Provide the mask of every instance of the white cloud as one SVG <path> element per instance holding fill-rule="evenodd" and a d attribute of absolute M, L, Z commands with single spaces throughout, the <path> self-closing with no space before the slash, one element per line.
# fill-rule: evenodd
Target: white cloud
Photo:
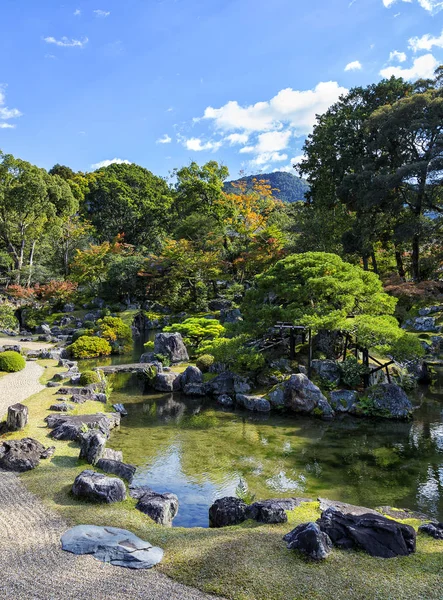
<path fill-rule="evenodd" d="M 440 37 L 431 36 L 430 34 L 426 34 L 421 37 L 414 37 L 409 39 L 409 47 L 415 52 L 422 50 L 430 51 L 434 46 L 437 47 L 443 48 L 443 29 Z"/>
<path fill-rule="evenodd" d="M 239 150 L 239 153 L 254 153 L 256 149 L 256 147 L 254 146 L 245 146 Z"/>
<path fill-rule="evenodd" d="M 113 158 L 115 159 L 105 160 L 91 165 L 91 169 L 95 170 L 103 167 L 107 167 L 111 165 L 112 164 L 132 164 L 131 161 L 125 159 Z"/>
<path fill-rule="evenodd" d="M 429 12 L 433 15 L 438 13 L 439 11 L 443 10 L 443 0 L 418 0 L 418 4 L 424 9 Z M 412 4 L 413 0 L 382 0 L 385 7 L 390 8 L 394 4 L 399 1 Z"/>
<path fill-rule="evenodd" d="M 432 78 L 436 69 L 439 65 L 439 63 L 432 54 L 427 54 L 414 59 L 412 67 L 408 68 L 398 67 L 393 66 L 382 69 L 380 72 L 381 77 L 390 78 L 391 76 L 400 77 L 408 80 L 412 80 L 424 78 Z"/>
<path fill-rule="evenodd" d="M 287 131 L 276 131 L 264 133 L 258 136 L 258 143 L 256 149 L 258 153 L 273 152 L 282 150 L 288 147 L 289 140 L 293 133 L 289 130 Z"/>
<path fill-rule="evenodd" d="M 172 139 L 168 134 L 164 134 L 161 138 L 157 139 L 156 143 L 161 144 L 167 144 L 171 143 Z"/>
<path fill-rule="evenodd" d="M 23 115 L 18 109 L 14 108 L 10 108 L 6 106 L 6 94 L 5 92 L 6 86 L 0 84 L 0 119 L 5 121 L 11 119 L 17 118 Z M 10 124 L 4 123 L 0 123 L 0 127 L 3 129 L 8 129 L 16 127 Z"/>
<path fill-rule="evenodd" d="M 224 139 L 227 141 L 232 145 L 241 144 L 245 144 L 248 142 L 249 136 L 248 134 L 244 133 L 234 133 L 229 135 Z"/>
<path fill-rule="evenodd" d="M 86 37 L 81 40 L 74 39 L 70 39 L 65 36 L 59 39 L 55 38 L 51 36 L 44 38 L 44 41 L 49 44 L 54 44 L 60 47 L 78 47 L 83 48 L 88 42 L 88 38 Z"/>
<path fill-rule="evenodd" d="M 348 63 L 347 65 L 346 65 L 344 70 L 347 71 L 351 71 L 360 70 L 362 69 L 362 65 L 359 60 Z"/>
<path fill-rule="evenodd" d="M 97 17 L 103 18 L 107 17 L 111 14 L 110 11 L 106 11 L 98 9 L 93 11 Z"/>
<path fill-rule="evenodd" d="M 406 53 L 395 50 L 395 51 L 390 52 L 389 61 L 397 61 L 401 63 L 405 62 L 407 60 L 407 56 Z"/>
<path fill-rule="evenodd" d="M 75 16 L 79 16 L 81 15 L 81 11 L 80 9 L 76 9 L 73 14 Z"/>
<path fill-rule="evenodd" d="M 338 100 L 339 96 L 347 92 L 346 88 L 340 86 L 337 82 L 330 81 L 328 82 L 321 82 L 312 90 L 299 91 L 288 88 L 282 90 L 269 101 L 264 101 L 248 106 L 240 106 L 237 101 L 231 101 L 219 108 L 207 107 L 204 113 L 203 119 L 212 120 L 216 128 L 226 131 L 239 130 L 243 132 L 262 132 L 283 129 L 283 122 L 296 129 L 296 134 L 300 136 L 310 133 L 315 122 L 317 114 L 325 112 L 329 106 Z"/>
<path fill-rule="evenodd" d="M 222 142 L 214 142 L 212 141 L 204 142 L 199 138 L 188 138 L 190 139 L 182 138 L 179 139 L 187 149 L 193 151 L 197 152 L 211 150 L 215 152 L 222 146 Z"/>
<path fill-rule="evenodd" d="M 249 163 L 251 167 L 262 167 L 270 163 L 277 162 L 285 161 L 288 159 L 288 155 L 277 152 L 265 152 L 260 154 Z"/>

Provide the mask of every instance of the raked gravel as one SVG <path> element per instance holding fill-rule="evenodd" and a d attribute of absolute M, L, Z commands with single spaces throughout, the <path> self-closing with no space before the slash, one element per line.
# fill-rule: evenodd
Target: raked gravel
<path fill-rule="evenodd" d="M 37 497 L 30 493 L 20 479 L 13 473 L 0 471 L 0 599 L 5 600 L 208 600 L 214 597 L 177 583 L 152 569 L 147 571 L 136 571 L 113 566 L 100 562 L 89 556 L 76 556 L 61 550 L 60 537 L 69 527 L 57 514 L 47 509 Z M 44 387 L 38 381 L 44 369 L 31 361 L 22 372 L 5 376 L 0 379 L 0 417 L 5 414 L 9 405 L 22 401 Z"/>

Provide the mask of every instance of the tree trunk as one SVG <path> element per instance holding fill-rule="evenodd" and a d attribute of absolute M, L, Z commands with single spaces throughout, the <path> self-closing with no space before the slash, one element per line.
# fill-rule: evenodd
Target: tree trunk
<path fill-rule="evenodd" d="M 395 258 L 397 267 L 397 271 L 400 278 L 404 280 L 406 275 L 404 267 L 403 258 L 401 251 L 396 247 L 395 248 Z"/>
<path fill-rule="evenodd" d="M 376 252 L 372 251 L 371 256 L 371 260 L 373 268 L 374 273 L 378 274 L 379 273 L 378 268 L 377 262 L 376 258 L 375 253 Z"/>
<path fill-rule="evenodd" d="M 418 233 L 413 235 L 412 246 L 412 277 L 415 282 L 419 282 L 420 280 L 419 257 L 420 253 L 420 249 L 419 245 L 420 241 L 420 237 Z"/>
<path fill-rule="evenodd" d="M 363 255 L 362 257 L 363 263 L 363 269 L 366 271 L 370 270 L 369 269 L 368 257 L 367 255 Z"/>
<path fill-rule="evenodd" d="M 29 271 L 27 283 L 27 287 L 29 288 L 31 284 L 32 274 L 33 263 L 35 248 L 36 243 L 34 240 L 32 243 L 29 261 Z"/>

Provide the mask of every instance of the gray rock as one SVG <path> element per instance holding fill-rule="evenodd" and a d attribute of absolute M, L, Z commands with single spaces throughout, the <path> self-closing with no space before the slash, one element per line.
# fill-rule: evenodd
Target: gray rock
<path fill-rule="evenodd" d="M 376 416 L 395 419 L 407 419 L 411 417 L 413 408 L 411 402 L 402 388 L 394 384 L 382 384 L 369 388 L 367 392 L 367 397 L 373 406 Z"/>
<path fill-rule="evenodd" d="M 42 458 L 48 458 L 53 452 L 53 448 L 47 449 L 39 442 L 31 438 L 26 438 L 19 440 L 15 440 L 5 441 L 0 444 L 0 468 L 10 471 L 23 472 L 33 469 L 37 466 Z"/>
<path fill-rule="evenodd" d="M 270 402 L 264 398 L 257 396 L 253 396 L 242 394 L 236 394 L 236 404 L 248 410 L 258 412 L 270 412 L 271 408 Z"/>
<path fill-rule="evenodd" d="M 103 456 L 104 459 L 114 460 L 115 461 L 122 462 L 123 460 L 123 455 L 122 451 L 119 451 L 108 448 L 105 448 Z"/>
<path fill-rule="evenodd" d="M 415 331 L 428 332 L 436 332 L 440 331 L 440 327 L 437 326 L 434 317 L 424 316 L 416 317 L 413 321 L 412 326 Z"/>
<path fill-rule="evenodd" d="M 289 533 L 284 536 L 283 540 L 287 542 L 287 548 L 291 550 L 297 550 L 308 556 L 314 560 L 325 560 L 330 553 L 332 548 L 332 543 L 328 535 L 321 531 L 317 523 L 310 522 L 298 526 Z"/>
<path fill-rule="evenodd" d="M 62 440 L 79 441 L 83 432 L 84 426 L 97 430 L 103 434 L 108 439 L 112 429 L 120 425 L 120 414 L 116 413 L 98 413 L 91 415 L 58 415 L 54 414 L 46 416 L 45 421 L 50 429 L 53 429 L 50 436 L 55 439 Z"/>
<path fill-rule="evenodd" d="M 189 356 L 187 350 L 180 333 L 159 333 L 155 335 L 154 346 L 154 354 L 160 354 L 168 357 L 173 364 L 181 362 L 189 362 Z"/>
<path fill-rule="evenodd" d="M 114 404 L 113 407 L 116 412 L 120 413 L 122 417 L 128 415 L 128 413 L 123 404 L 119 403 L 118 404 Z"/>
<path fill-rule="evenodd" d="M 77 555 L 90 554 L 100 561 L 109 563 L 113 565 L 134 569 L 146 569 L 151 568 L 160 562 L 163 556 L 163 550 L 158 547 L 154 547 L 148 542 L 142 540 L 127 530 L 111 527 L 102 527 L 90 525 L 81 525 L 68 530 L 61 538 L 62 549 Z"/>
<path fill-rule="evenodd" d="M 248 505 L 240 499 L 235 497 L 223 497 L 225 498 L 217 499 L 209 509 L 209 519 L 210 527 L 218 528 L 228 526 L 236 525 L 241 523 L 248 519 L 247 513 Z"/>
<path fill-rule="evenodd" d="M 352 412 L 356 403 L 358 400 L 358 392 L 351 390 L 336 390 L 331 392 L 330 397 L 330 404 L 332 408 L 335 412 L 342 413 Z"/>
<path fill-rule="evenodd" d="M 161 392 L 172 392 L 180 390 L 181 378 L 179 374 L 172 372 L 166 372 L 164 373 L 157 373 L 153 381 L 152 385 L 155 390 Z"/>
<path fill-rule="evenodd" d="M 94 465 L 102 458 L 106 443 L 106 437 L 98 431 L 91 429 L 86 433 L 80 433 L 80 453 L 79 458 L 87 461 L 89 464 Z"/>
<path fill-rule="evenodd" d="M 187 396 L 202 397 L 206 395 L 206 389 L 204 384 L 202 383 L 191 383 L 184 385 L 184 386 L 182 390 L 185 396 Z"/>
<path fill-rule="evenodd" d="M 273 408 L 283 408 L 285 404 L 285 397 L 284 390 L 282 385 L 278 385 L 268 394 L 267 398 L 269 402 Z"/>
<path fill-rule="evenodd" d="M 84 404 L 88 398 L 86 395 L 73 394 L 70 399 L 74 404 Z"/>
<path fill-rule="evenodd" d="M 230 408 L 234 406 L 234 401 L 230 396 L 226 395 L 222 395 L 218 397 L 217 398 L 217 403 L 225 407 Z"/>
<path fill-rule="evenodd" d="M 55 411 L 56 412 L 67 412 L 74 409 L 74 405 L 69 404 L 65 402 L 61 402 L 61 403 L 54 404 L 50 406 L 49 410 Z"/>
<path fill-rule="evenodd" d="M 232 301 L 227 299 L 221 298 L 216 298 L 218 299 L 209 300 L 208 305 L 209 310 L 213 311 L 217 311 L 224 310 L 231 308 L 232 304 Z"/>
<path fill-rule="evenodd" d="M 50 326 L 46 323 L 44 323 L 37 327 L 36 332 L 38 334 L 48 335 L 51 336 L 52 334 Z"/>
<path fill-rule="evenodd" d="M 7 431 L 18 431 L 24 428 L 28 421 L 28 413 L 29 415 L 28 407 L 20 403 L 18 403 L 8 407 L 7 420 Z"/>
<path fill-rule="evenodd" d="M 71 303 L 66 303 L 63 308 L 63 312 L 74 312 L 75 310 L 75 305 Z"/>
<path fill-rule="evenodd" d="M 248 507 L 246 512 L 247 518 L 252 519 L 258 522 L 270 524 L 283 523 L 287 522 L 288 519 L 285 510 L 293 510 L 295 507 L 294 503 L 290 501 L 274 499 L 269 500 L 259 501 L 255 502 Z"/>
<path fill-rule="evenodd" d="M 3 347 L 4 351 L 12 351 L 20 354 L 22 349 L 21 345 L 14 344 L 16 345 L 4 345 Z"/>
<path fill-rule="evenodd" d="M 241 312 L 240 309 L 236 308 L 235 309 L 231 309 L 223 310 L 220 311 L 220 321 L 222 324 L 227 323 L 236 323 L 244 320 Z"/>
<path fill-rule="evenodd" d="M 73 485 L 72 492 L 75 496 L 105 503 L 112 503 L 126 500 L 126 490 L 125 485 L 122 480 L 114 477 L 109 477 L 91 470 L 85 470 L 76 477 Z"/>
<path fill-rule="evenodd" d="M 246 379 L 232 372 L 227 371 L 220 374 L 206 384 L 207 393 L 217 396 L 225 395 L 248 394 L 250 390 L 250 386 Z"/>
<path fill-rule="evenodd" d="M 153 352 L 146 352 L 148 353 L 143 353 L 140 358 L 140 363 L 145 364 L 149 363 L 153 363 L 155 360 L 155 356 Z"/>
<path fill-rule="evenodd" d="M 139 499 L 136 508 L 148 516 L 157 523 L 166 526 L 172 526 L 172 521 L 178 512 L 179 504 L 178 499 L 176 495 L 171 493 L 158 493 L 146 487 L 132 487 L 130 490 L 130 495 L 135 498 Z"/>
<path fill-rule="evenodd" d="M 320 505 L 320 509 L 322 512 L 332 508 L 346 515 L 348 514 L 356 516 L 360 516 L 366 514 L 379 515 L 380 513 L 378 511 L 364 507 L 341 502 L 327 499 L 320 497 L 317 499 Z"/>
<path fill-rule="evenodd" d="M 134 465 L 123 463 L 123 462 L 106 458 L 101 458 L 96 462 L 96 467 L 109 474 L 112 474 L 126 480 L 130 483 L 132 482 L 136 469 Z"/>
<path fill-rule="evenodd" d="M 376 508 L 376 511 L 384 515 L 384 516 L 388 516 L 396 520 L 414 519 L 424 521 L 430 520 L 429 516 L 425 514 L 420 512 L 407 509 L 399 509 L 394 507 L 386 506 L 380 506 Z"/>
<path fill-rule="evenodd" d="M 312 368 L 315 373 L 322 379 L 334 384 L 338 384 L 340 380 L 341 373 L 340 368 L 337 362 L 333 360 L 318 360 L 316 359 L 312 361 Z"/>
<path fill-rule="evenodd" d="M 48 388 L 53 388 L 60 387 L 60 384 L 52 381 L 51 381 L 46 384 Z"/>
<path fill-rule="evenodd" d="M 334 417 L 334 412 L 319 388 L 309 380 L 306 375 L 301 373 L 297 374 L 293 374 L 283 385 L 285 401 L 285 407 L 297 413 L 306 414 L 312 414 L 329 418 Z"/>
<path fill-rule="evenodd" d="M 419 527 L 419 532 L 423 533 L 432 537 L 438 540 L 443 540 L 443 523 L 433 522 L 424 524 Z"/>
<path fill-rule="evenodd" d="M 181 376 L 181 385 L 184 387 L 189 384 L 201 384 L 203 381 L 203 375 L 200 369 L 194 366 L 188 366 Z"/>

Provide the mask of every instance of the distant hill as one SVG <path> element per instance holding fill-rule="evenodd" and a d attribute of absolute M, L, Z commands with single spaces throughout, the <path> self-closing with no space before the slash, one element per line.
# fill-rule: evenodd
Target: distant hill
<path fill-rule="evenodd" d="M 226 182 L 224 187 L 226 192 L 235 192 L 236 188 L 231 184 L 245 181 L 250 189 L 253 184 L 253 179 L 264 180 L 268 181 L 272 188 L 279 191 L 272 192 L 275 198 L 285 202 L 291 203 L 305 200 L 304 194 L 309 188 L 308 182 L 290 173 L 284 172 L 274 172 L 272 173 L 255 175 L 243 177 L 237 180 Z"/>

